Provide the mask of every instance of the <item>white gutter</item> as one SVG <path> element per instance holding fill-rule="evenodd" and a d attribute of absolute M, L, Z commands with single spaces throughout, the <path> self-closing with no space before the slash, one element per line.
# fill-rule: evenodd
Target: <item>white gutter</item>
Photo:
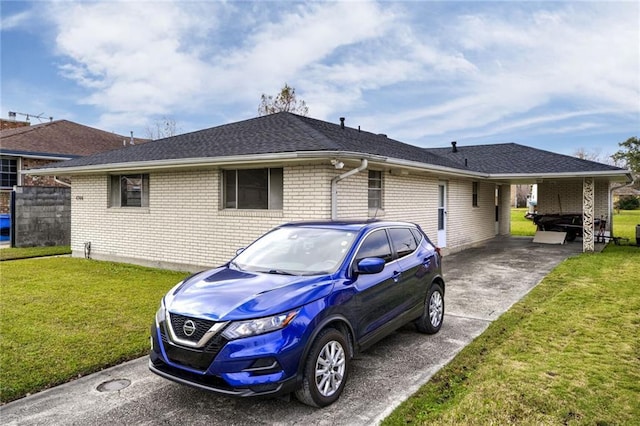
<path fill-rule="evenodd" d="M 71 187 L 71 184 L 68 183 L 60 180 L 56 177 L 58 176 L 53 176 L 53 180 L 57 183 L 67 187 Z"/>
<path fill-rule="evenodd" d="M 201 157 L 178 159 L 172 159 L 91 165 L 32 169 L 20 172 L 23 174 L 47 176 L 54 175 L 113 173 L 139 172 L 157 170 L 184 169 L 198 167 L 221 167 L 242 164 L 259 164 L 257 163 L 292 161 L 333 158 L 367 160 L 377 164 L 383 164 L 388 167 L 396 166 L 420 172 L 435 173 L 458 177 L 466 177 L 495 180 L 519 180 L 593 177 L 621 177 L 626 176 L 627 181 L 632 181 L 630 171 L 626 170 L 614 171 L 550 173 L 512 174 L 491 174 L 413 161 L 370 154 L 344 151 L 303 151 L 299 152 L 272 153 L 253 155 L 242 155 L 223 157 Z"/>
<path fill-rule="evenodd" d="M 358 167 L 335 177 L 331 181 L 331 219 L 336 221 L 337 217 L 337 183 L 340 181 L 360 172 L 366 169 L 368 165 L 368 160 L 364 158 L 361 161 L 361 165 Z"/>
<path fill-rule="evenodd" d="M 547 179 L 564 178 L 562 179 L 571 178 L 596 177 L 612 177 L 616 176 L 625 177 L 628 183 L 630 179 L 630 170 L 610 170 L 608 171 L 597 171 L 575 172 L 544 173 L 526 174 L 488 174 L 488 179 L 512 180 L 535 179 Z"/>
<path fill-rule="evenodd" d="M 608 198 L 608 210 L 609 224 L 609 228 L 610 236 L 613 237 L 614 235 L 613 231 L 614 227 L 613 214 L 613 191 L 625 187 L 632 186 L 635 181 L 634 179 L 631 183 L 626 184 L 613 187 L 610 188 Z"/>

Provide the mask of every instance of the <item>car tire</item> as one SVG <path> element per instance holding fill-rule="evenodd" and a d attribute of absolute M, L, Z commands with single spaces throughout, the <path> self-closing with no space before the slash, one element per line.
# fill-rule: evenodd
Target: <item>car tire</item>
<path fill-rule="evenodd" d="M 424 302 L 424 309 L 422 315 L 416 322 L 417 329 L 423 333 L 430 334 L 434 334 L 438 332 L 442 325 L 444 317 L 444 310 L 445 306 L 444 301 L 444 293 L 440 284 L 434 283 L 430 287 Z"/>
<path fill-rule="evenodd" d="M 350 366 L 349 347 L 345 335 L 333 328 L 327 328 L 320 333 L 315 340 L 306 358 L 303 373 L 303 381 L 301 386 L 295 393 L 298 400 L 304 404 L 316 407 L 325 407 L 336 401 L 340 396 L 347 380 Z"/>

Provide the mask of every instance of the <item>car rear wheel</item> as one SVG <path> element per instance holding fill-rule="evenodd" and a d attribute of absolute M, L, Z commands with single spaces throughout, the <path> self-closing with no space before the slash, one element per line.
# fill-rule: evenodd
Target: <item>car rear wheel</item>
<path fill-rule="evenodd" d="M 424 308 L 422 315 L 416 322 L 416 325 L 419 331 L 428 334 L 434 334 L 438 332 L 442 325 L 444 314 L 444 294 L 442 288 L 439 284 L 432 284 L 425 299 Z"/>
<path fill-rule="evenodd" d="M 343 334 L 334 328 L 327 328 L 320 333 L 313 344 L 305 362 L 303 373 L 303 384 L 295 393 L 298 400 L 305 404 L 316 407 L 323 407 L 331 404 L 338 399 L 346 383 L 350 364 L 347 341 Z"/>

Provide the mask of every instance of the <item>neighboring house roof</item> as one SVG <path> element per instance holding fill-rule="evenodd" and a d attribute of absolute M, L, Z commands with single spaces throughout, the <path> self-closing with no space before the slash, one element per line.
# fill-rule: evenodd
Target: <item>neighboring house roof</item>
<path fill-rule="evenodd" d="M 90 155 L 106 151 L 122 148 L 124 143 L 130 144 L 130 137 L 119 135 L 79 124 L 66 120 L 58 120 L 52 122 L 44 123 L 31 126 L 0 130 L 0 152 L 6 154 L 63 158 L 71 158 Z M 139 144 L 149 141 L 145 139 L 134 138 L 134 143 Z"/>
<path fill-rule="evenodd" d="M 613 193 L 614 196 L 640 196 L 640 190 L 638 190 L 630 186 L 624 186 L 626 187 L 619 188 L 614 190 Z"/>
<path fill-rule="evenodd" d="M 487 177 L 493 174 L 550 173 L 569 173 L 598 172 L 625 176 L 626 170 L 515 144 L 483 145 L 458 148 L 458 152 L 453 153 L 451 148 L 427 149 L 408 144 L 380 135 L 286 112 L 282 112 L 158 140 L 150 143 L 53 164 L 46 168 L 58 169 L 62 172 L 77 172 L 114 171 L 138 168 L 143 169 L 177 166 L 183 167 L 246 160 L 254 161 L 329 157 L 364 158 L 393 167 L 410 167 L 470 176 Z"/>

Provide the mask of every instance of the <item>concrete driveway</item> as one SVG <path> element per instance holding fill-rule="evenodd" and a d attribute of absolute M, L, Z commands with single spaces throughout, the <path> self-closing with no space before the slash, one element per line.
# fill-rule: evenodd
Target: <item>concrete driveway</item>
<path fill-rule="evenodd" d="M 163 424 L 218 425 L 367 425 L 379 423 L 399 404 L 413 393 L 465 346 L 484 331 L 488 325 L 528 292 L 553 268 L 568 257 L 581 252 L 581 242 L 561 246 L 534 244 L 531 238 L 508 237 L 495 239 L 481 247 L 467 250 L 445 257 L 444 265 L 446 284 L 444 325 L 437 335 L 429 336 L 418 333 L 412 326 L 407 326 L 380 342 L 353 362 L 349 381 L 339 401 L 325 409 L 314 409 L 293 401 L 261 399 L 241 400 L 210 394 L 168 381 L 154 375 L 148 371 L 146 357 L 129 362 L 22 399 L 0 407 L 0 423 L 20 425 Z"/>

